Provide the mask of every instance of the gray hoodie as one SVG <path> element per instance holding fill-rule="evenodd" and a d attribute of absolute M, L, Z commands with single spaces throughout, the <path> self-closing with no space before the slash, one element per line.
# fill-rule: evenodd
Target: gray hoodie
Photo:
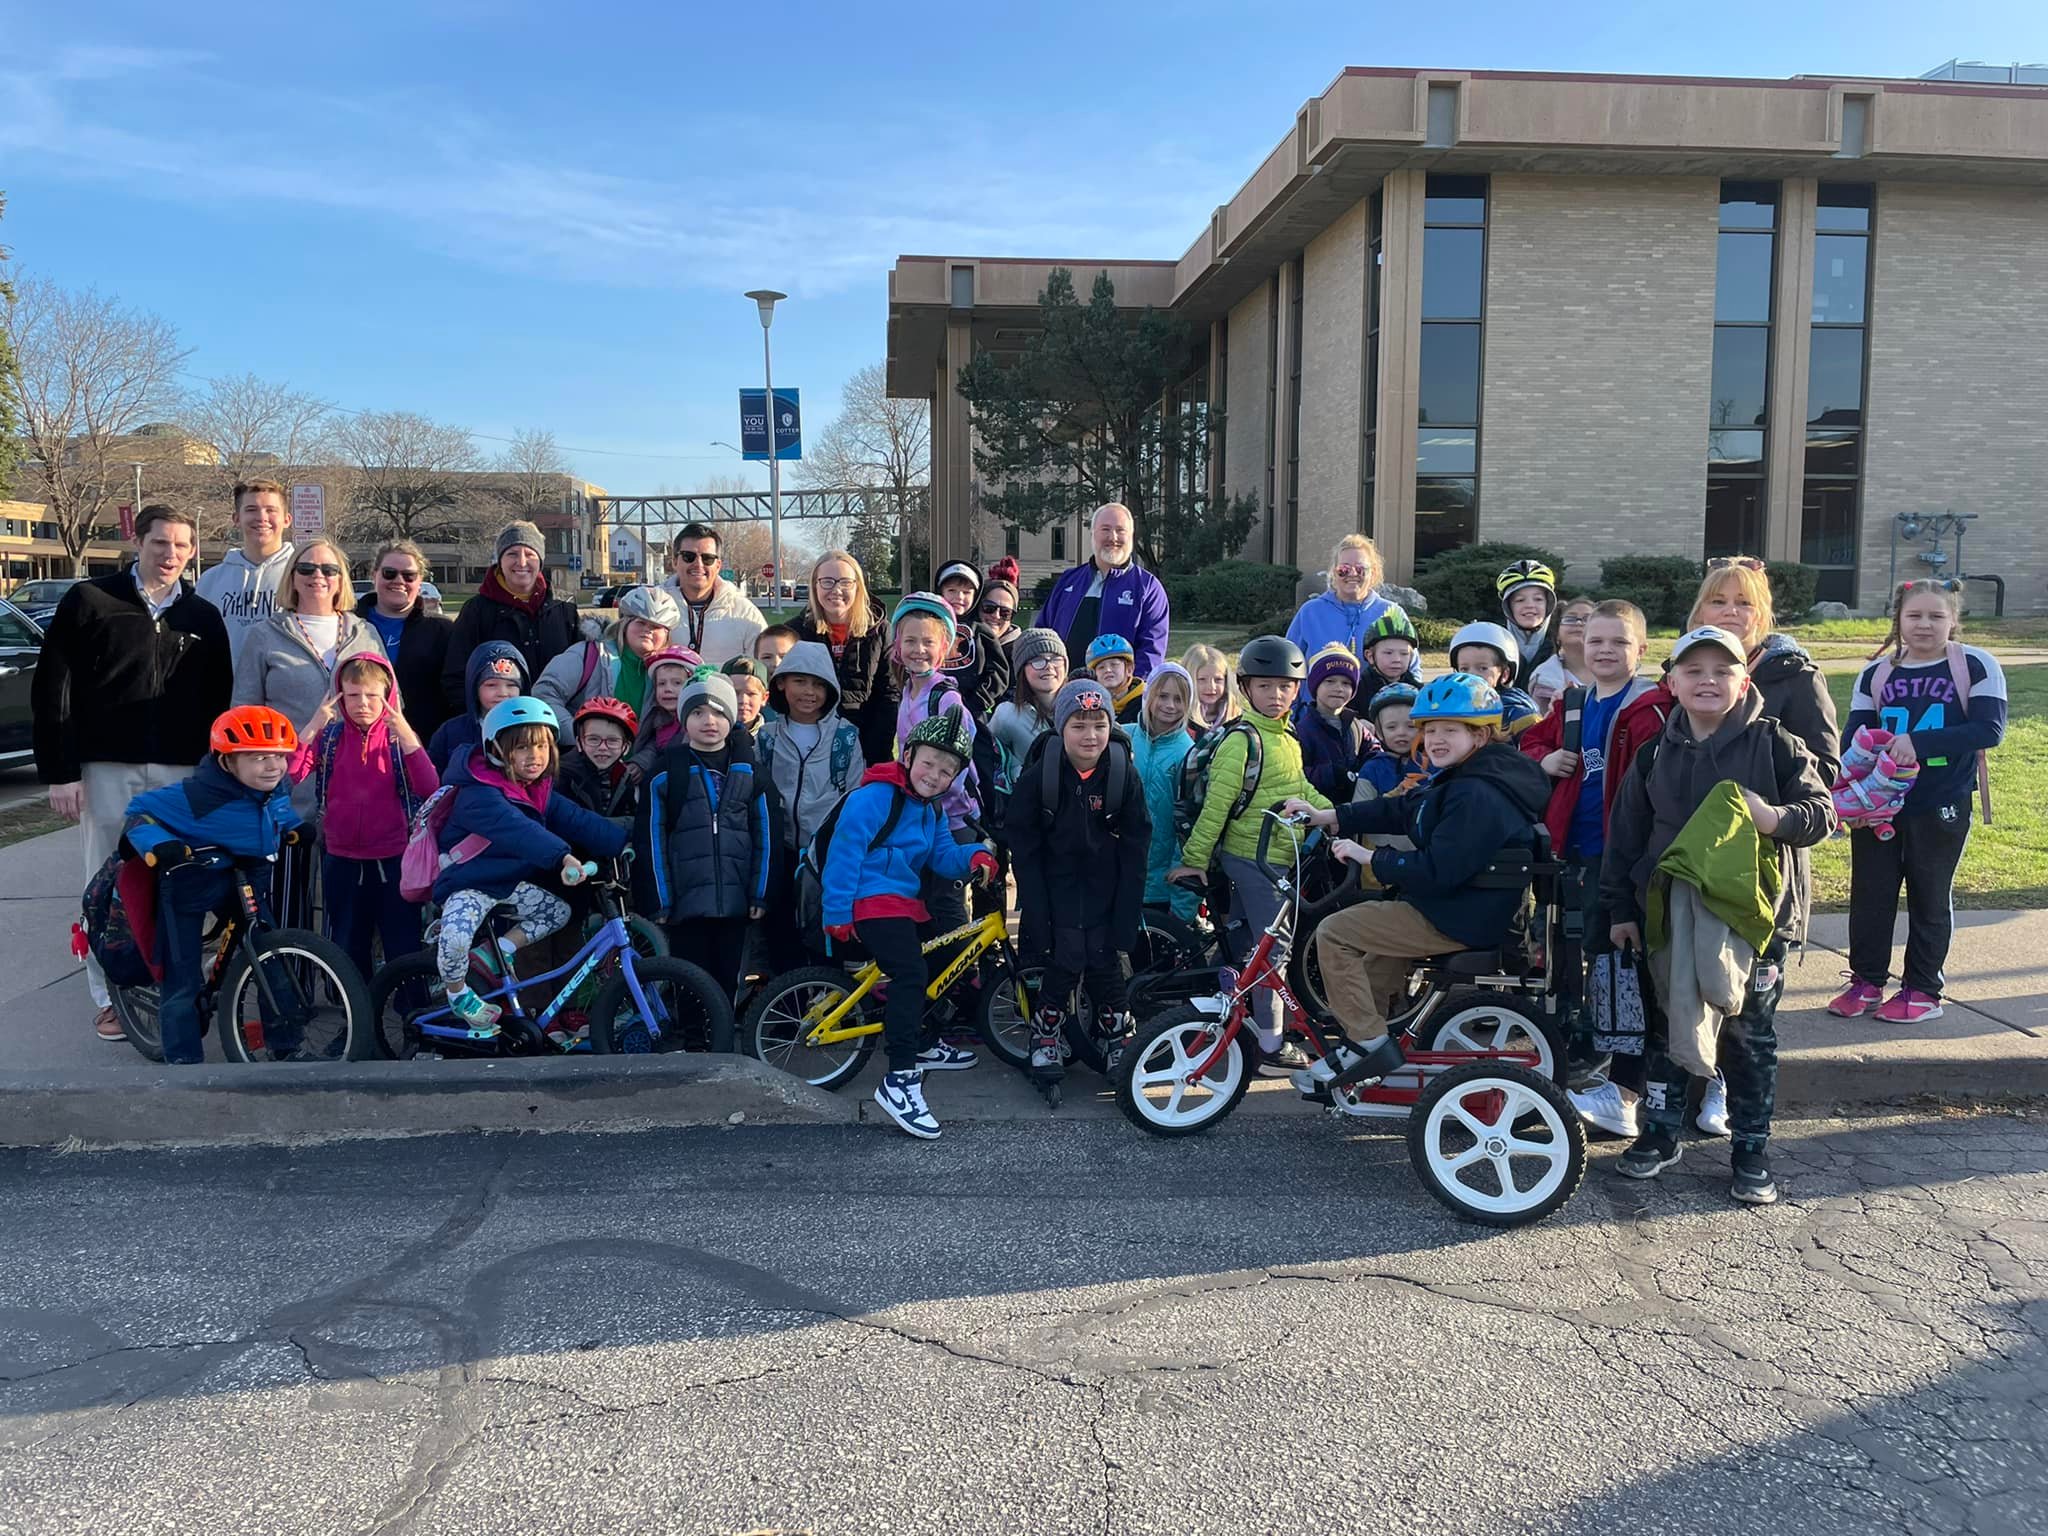
<path fill-rule="evenodd" d="M 205 571 L 197 581 L 196 594 L 214 605 L 222 614 L 228 632 L 231 654 L 238 652 L 248 631 L 274 613 L 278 588 L 296 557 L 294 545 L 287 543 L 260 564 L 252 561 L 238 548 L 229 551 L 223 560 Z"/>
<path fill-rule="evenodd" d="M 859 784 L 865 769 L 858 728 L 838 715 L 839 683 L 830 651 L 820 642 L 804 641 L 794 645 L 780 663 L 768 686 L 777 715 L 763 718 L 756 750 L 783 803 L 784 844 L 800 853 L 844 794 Z M 825 684 L 828 700 L 826 710 L 813 727 L 801 726 L 787 718 L 781 690 L 785 679 L 804 675 Z M 798 745 L 798 736 L 804 738 L 808 750 Z"/>

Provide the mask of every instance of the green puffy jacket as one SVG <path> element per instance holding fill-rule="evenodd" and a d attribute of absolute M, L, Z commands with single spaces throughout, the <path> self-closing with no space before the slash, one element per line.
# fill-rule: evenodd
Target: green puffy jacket
<path fill-rule="evenodd" d="M 1205 870 L 1217 851 L 1250 860 L 1257 856 L 1263 811 L 1293 797 L 1323 809 L 1331 803 L 1309 783 L 1304 770 L 1300 745 L 1285 718 L 1274 719 L 1247 710 L 1240 719 L 1259 732 L 1264 757 L 1253 800 L 1243 815 L 1231 821 L 1228 816 L 1243 786 L 1248 747 L 1242 731 L 1228 735 L 1209 762 L 1207 793 L 1200 812 L 1183 850 L 1183 864 Z M 1276 864 L 1289 855 L 1288 832 L 1277 827 L 1269 846 L 1268 859 Z"/>

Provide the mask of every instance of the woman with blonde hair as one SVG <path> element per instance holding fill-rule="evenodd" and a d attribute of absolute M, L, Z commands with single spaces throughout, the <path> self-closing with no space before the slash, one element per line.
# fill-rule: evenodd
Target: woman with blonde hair
<path fill-rule="evenodd" d="M 840 692 L 839 713 L 860 728 L 864 758 L 870 763 L 894 761 L 895 699 L 891 695 L 884 663 L 888 639 L 885 611 L 871 593 L 860 561 L 843 549 L 830 549 L 818 556 L 810 570 L 808 607 L 790 625 L 800 640 L 824 644 L 832 658 Z"/>
<path fill-rule="evenodd" d="M 1371 538 L 1356 532 L 1341 537 L 1332 554 L 1324 591 L 1304 602 L 1289 627 L 1286 638 L 1295 643 L 1305 655 L 1314 655 L 1332 643 L 1342 645 L 1364 664 L 1369 630 L 1385 613 L 1403 613 L 1402 609 L 1376 592 L 1384 576 L 1383 562 Z"/>
<path fill-rule="evenodd" d="M 1199 736 L 1203 731 L 1238 717 L 1241 705 L 1231 662 L 1219 648 L 1205 644 L 1196 644 L 1188 649 L 1180 663 L 1192 680 L 1194 695 L 1187 728 L 1191 736 Z"/>

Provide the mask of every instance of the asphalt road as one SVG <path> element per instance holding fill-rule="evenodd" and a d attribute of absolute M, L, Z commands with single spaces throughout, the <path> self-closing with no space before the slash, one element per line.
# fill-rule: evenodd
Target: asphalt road
<path fill-rule="evenodd" d="M 1043 1119 L 952 1126 L 931 1146 L 867 1126 L 354 1142 L 309 1147 L 0 1155 L 0 1532 L 309 1532 L 1364 1532 L 1835 1533 L 2048 1530 L 2048 1126 L 2039 1112 L 1815 1121 L 1783 1126 L 1777 1163 L 1789 1198 L 1768 1211 L 1729 1204 L 1725 1146 L 1700 1145 L 1653 1187 L 1616 1180 L 1607 1144 L 1578 1199 L 1549 1224 L 1503 1235 L 1461 1225 L 1420 1193 L 1395 1138 L 1351 1137 L 1321 1117 L 1246 1118 L 1191 1142 L 1152 1142 L 1117 1122 Z"/>

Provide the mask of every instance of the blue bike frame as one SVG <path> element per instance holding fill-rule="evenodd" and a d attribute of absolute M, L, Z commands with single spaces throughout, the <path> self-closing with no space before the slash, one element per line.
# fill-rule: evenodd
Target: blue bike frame
<path fill-rule="evenodd" d="M 663 1031 L 650 1012 L 648 1000 L 638 981 L 629 931 L 623 916 L 613 916 L 593 935 L 571 960 L 554 970 L 533 978 L 506 977 L 484 996 L 493 1001 L 502 1000 L 513 1015 L 528 1017 L 518 998 L 518 988 L 541 986 L 569 974 L 570 978 L 534 1022 L 542 1032 L 600 963 L 613 952 L 622 952 L 621 964 L 629 993 L 652 1039 L 658 1039 Z M 498 1030 L 497 1026 L 481 1031 L 459 1024 L 431 1021 L 454 1017 L 444 1000 L 441 1006 L 420 1016 L 415 1022 L 424 1037 L 467 1041 L 491 1038 Z"/>

